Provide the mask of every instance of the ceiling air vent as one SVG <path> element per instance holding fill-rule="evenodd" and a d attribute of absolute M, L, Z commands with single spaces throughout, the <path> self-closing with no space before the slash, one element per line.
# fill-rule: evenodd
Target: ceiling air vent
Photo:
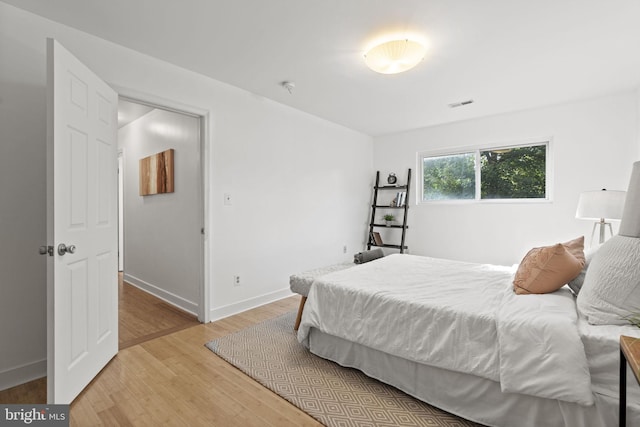
<path fill-rule="evenodd" d="M 473 103 L 475 101 L 471 99 L 469 100 L 463 101 L 449 104 L 447 105 L 451 108 L 455 108 L 468 105 Z"/>

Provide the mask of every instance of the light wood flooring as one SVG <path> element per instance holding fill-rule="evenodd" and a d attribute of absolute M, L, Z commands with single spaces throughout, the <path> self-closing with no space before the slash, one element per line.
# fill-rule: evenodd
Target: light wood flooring
<path fill-rule="evenodd" d="M 292 297 L 212 323 L 193 327 L 123 350 L 74 402 L 71 409 L 71 424 L 80 426 L 87 425 L 105 425 L 272 426 L 317 426 L 321 425 L 306 414 L 221 359 L 203 346 L 206 342 L 295 309 L 299 298 Z"/>
<path fill-rule="evenodd" d="M 151 426 L 309 426 L 320 427 L 320 423 L 241 372 L 204 347 L 206 342 L 296 309 L 300 297 L 290 297 L 216 322 L 194 326 L 123 349 L 101 372 L 71 405 L 71 426 L 126 426 L 130 425 Z M 14 389 L 12 396 L 28 394 L 27 386 L 38 389 L 38 384 L 29 383 Z M 0 391 L 0 403 L 11 395 Z"/>
<path fill-rule="evenodd" d="M 122 280 L 122 276 L 120 273 L 119 288 L 119 349 L 124 349 L 143 342 L 199 324 L 196 316 L 187 313 L 157 298 Z"/>
<path fill-rule="evenodd" d="M 46 403 L 46 397 L 47 387 L 46 376 L 15 387 L 0 391 L 0 403 L 5 404 L 31 404 Z"/>
<path fill-rule="evenodd" d="M 118 277 L 119 281 L 118 297 L 119 311 L 119 350 L 156 338 L 199 324 L 196 316 L 187 313 L 123 281 L 123 274 L 119 273 Z M 0 391 L 0 403 L 46 403 L 46 378 L 41 378 L 10 389 Z"/>

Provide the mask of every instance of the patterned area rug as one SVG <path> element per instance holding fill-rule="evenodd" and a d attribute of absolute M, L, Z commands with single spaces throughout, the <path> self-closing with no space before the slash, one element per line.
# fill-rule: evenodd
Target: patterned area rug
<path fill-rule="evenodd" d="M 358 370 L 347 368 L 313 355 L 299 343 L 293 330 L 295 311 L 212 341 L 206 344 L 209 349 L 254 379 L 325 425 L 345 427 L 398 426 L 475 426 L 479 425 L 437 409 L 379 381 L 369 378 Z"/>

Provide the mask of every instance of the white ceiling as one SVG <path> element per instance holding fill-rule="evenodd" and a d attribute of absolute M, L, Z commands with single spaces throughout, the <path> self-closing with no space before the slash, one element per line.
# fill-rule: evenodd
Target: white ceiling
<path fill-rule="evenodd" d="M 120 98 L 118 101 L 118 128 L 121 128 L 125 126 L 150 112 L 156 108 L 145 105 L 128 101 L 124 99 Z"/>
<path fill-rule="evenodd" d="M 2 0 L 8 3 L 89 33 L 374 136 L 463 119 L 565 102 L 635 88 L 640 83 L 640 1 L 632 0 L 278 0 Z M 428 42 L 428 57 L 416 68 L 400 75 L 379 75 L 367 69 L 361 57 L 370 41 L 388 33 L 421 35 Z M 297 86 L 291 95 L 281 87 L 281 81 L 292 80 Z M 452 110 L 447 104 L 472 99 L 475 103 Z"/>

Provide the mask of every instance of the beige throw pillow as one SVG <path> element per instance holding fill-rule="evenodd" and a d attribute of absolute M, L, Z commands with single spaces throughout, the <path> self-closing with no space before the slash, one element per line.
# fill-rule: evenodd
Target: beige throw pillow
<path fill-rule="evenodd" d="M 545 247 L 534 248 L 527 253 L 520 264 L 514 278 L 514 291 L 518 294 L 541 294 L 554 292 L 580 274 L 585 262 L 584 251 L 584 236 L 567 242 Z"/>

